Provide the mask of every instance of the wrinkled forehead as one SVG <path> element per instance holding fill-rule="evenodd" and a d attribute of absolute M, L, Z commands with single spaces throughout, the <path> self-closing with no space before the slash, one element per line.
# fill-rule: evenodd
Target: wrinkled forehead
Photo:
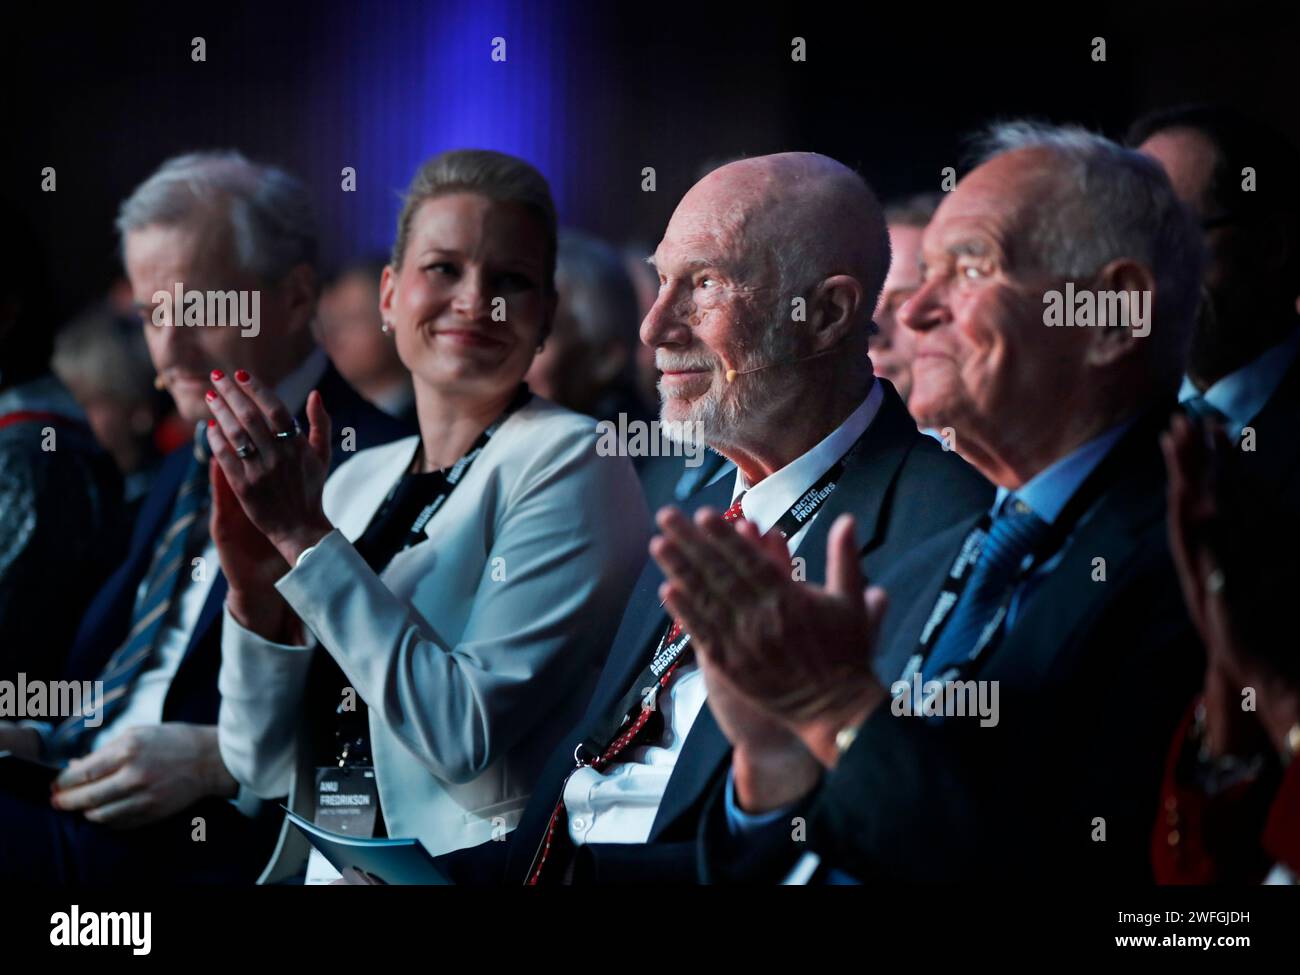
<path fill-rule="evenodd" d="M 923 237 L 923 250 L 928 253 L 949 248 L 967 238 L 985 239 L 989 243 L 1008 249 L 1032 229 L 1043 208 L 1050 205 L 1059 188 L 1060 173 L 1053 154 L 1045 150 L 1025 149 L 999 155 L 975 168 L 943 199 Z"/>
<path fill-rule="evenodd" d="M 126 232 L 124 247 L 128 274 L 134 270 L 142 273 L 178 275 L 204 273 L 211 275 L 228 275 L 236 270 L 237 259 L 235 238 L 229 221 L 220 213 L 204 213 L 173 224 L 153 223 Z"/>
<path fill-rule="evenodd" d="M 762 231 L 758 201 L 749 195 L 719 192 L 716 187 L 700 186 L 693 188 L 683 199 L 674 212 L 653 258 L 660 270 L 710 264 L 740 269 L 754 268 L 763 264 L 771 249 L 770 235 Z"/>

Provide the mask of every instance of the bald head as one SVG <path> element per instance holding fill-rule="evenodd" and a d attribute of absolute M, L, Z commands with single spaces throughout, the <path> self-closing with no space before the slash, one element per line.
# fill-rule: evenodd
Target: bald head
<path fill-rule="evenodd" d="M 664 421 L 700 422 L 706 441 L 732 458 L 761 451 L 791 427 L 792 418 L 816 411 L 818 419 L 805 430 L 796 431 L 778 456 L 793 456 L 826 435 L 823 418 L 841 418 L 859 404 L 873 381 L 867 347 L 871 318 L 889 263 L 889 243 L 881 206 L 860 177 L 838 162 L 817 154 L 787 153 L 732 162 L 711 172 L 690 189 L 676 209 L 653 258 L 661 282 L 658 297 L 641 326 L 641 342 L 657 351 Z M 762 466 L 737 460 L 750 476 Z M 836 402 L 815 403 L 829 389 Z"/>
<path fill-rule="evenodd" d="M 684 197 L 677 212 L 699 207 L 712 212 L 737 245 L 777 270 L 782 293 L 803 294 L 819 280 L 837 274 L 848 274 L 860 282 L 868 298 L 864 322 L 868 321 L 889 266 L 889 241 L 882 208 L 872 191 L 857 173 L 834 159 L 816 153 L 790 152 L 744 159 L 721 166 L 705 176 Z"/>

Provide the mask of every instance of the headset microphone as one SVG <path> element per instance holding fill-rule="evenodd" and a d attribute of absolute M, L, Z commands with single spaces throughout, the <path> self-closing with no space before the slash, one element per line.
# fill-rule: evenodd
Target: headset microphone
<path fill-rule="evenodd" d="M 728 369 L 725 375 L 726 383 L 732 383 L 736 377 L 780 365 L 790 365 L 797 364 L 811 360 L 835 351 L 837 346 L 832 347 L 802 358 L 790 360 L 772 362 L 756 367 L 740 371 L 733 369 Z"/>

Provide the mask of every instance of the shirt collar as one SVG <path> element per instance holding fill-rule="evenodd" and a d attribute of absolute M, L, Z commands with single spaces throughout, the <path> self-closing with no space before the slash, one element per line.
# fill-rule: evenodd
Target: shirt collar
<path fill-rule="evenodd" d="M 873 421 L 883 401 L 883 390 L 880 382 L 873 382 L 872 388 L 862 403 L 830 434 L 808 451 L 751 487 L 742 471 L 738 467 L 732 501 L 743 491 L 745 495 L 741 503 L 744 517 L 762 533 L 766 533 L 806 491 L 842 457 Z"/>
<path fill-rule="evenodd" d="M 52 374 L 46 374 L 13 387 L 0 393 L 0 416 L 18 412 L 38 412 L 49 413 L 85 423 L 85 414 L 65 385 Z"/>
<path fill-rule="evenodd" d="M 281 380 L 275 387 L 275 393 L 290 413 L 296 415 L 304 408 L 307 397 L 323 376 L 328 366 L 328 360 L 324 351 L 317 345 L 304 359 L 302 363 Z"/>
<path fill-rule="evenodd" d="M 1212 406 L 1224 414 L 1239 431 L 1257 417 L 1277 389 L 1300 349 L 1300 328 L 1296 328 L 1290 337 L 1267 351 L 1251 362 L 1217 381 L 1202 394 L 1188 377 L 1184 377 L 1178 397 L 1181 403 L 1200 395 Z"/>
<path fill-rule="evenodd" d="M 1117 424 L 1042 470 L 1014 492 L 1015 496 L 1047 523 L 1053 523 L 1082 484 L 1136 419 L 1130 418 Z M 998 487 L 992 514 L 997 516 L 1005 500 L 1012 492 L 1004 487 Z"/>

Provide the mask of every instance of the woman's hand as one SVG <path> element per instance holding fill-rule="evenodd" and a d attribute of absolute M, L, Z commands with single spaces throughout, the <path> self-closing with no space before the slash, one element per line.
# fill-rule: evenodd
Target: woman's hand
<path fill-rule="evenodd" d="M 210 535 L 216 547 L 229 588 L 226 601 L 233 617 L 245 628 L 273 642 L 296 643 L 296 618 L 288 604 L 275 588 L 275 582 L 290 569 L 284 558 L 248 518 L 219 464 L 212 464 L 210 468 L 212 506 L 210 522 Z"/>
<path fill-rule="evenodd" d="M 265 537 L 289 566 L 295 565 L 302 551 L 320 541 L 333 527 L 322 510 L 322 492 L 329 466 L 331 422 L 318 393 L 313 391 L 306 402 L 310 433 L 277 438 L 277 434 L 297 430 L 295 420 L 274 393 L 245 371 L 239 369 L 233 379 L 215 370 L 212 376 L 213 388 L 206 396 L 215 421 L 208 429 L 208 441 L 229 487 L 249 521 Z"/>
<path fill-rule="evenodd" d="M 1260 566 L 1225 562 L 1226 541 L 1243 528 L 1234 519 L 1236 508 L 1224 498 L 1231 447 L 1220 429 L 1212 428 L 1207 432 L 1184 416 L 1175 416 L 1162 442 L 1168 476 L 1168 529 L 1171 552 L 1189 612 L 1208 654 L 1204 694 L 1207 744 L 1212 755 L 1251 754 L 1269 740 L 1280 752 L 1291 727 L 1300 720 L 1300 688 L 1290 685 L 1247 639 L 1242 626 L 1252 613 L 1271 611 L 1250 602 L 1251 574 L 1264 571 Z M 1242 702 L 1245 690 L 1253 689 L 1256 703 L 1249 711 Z"/>

